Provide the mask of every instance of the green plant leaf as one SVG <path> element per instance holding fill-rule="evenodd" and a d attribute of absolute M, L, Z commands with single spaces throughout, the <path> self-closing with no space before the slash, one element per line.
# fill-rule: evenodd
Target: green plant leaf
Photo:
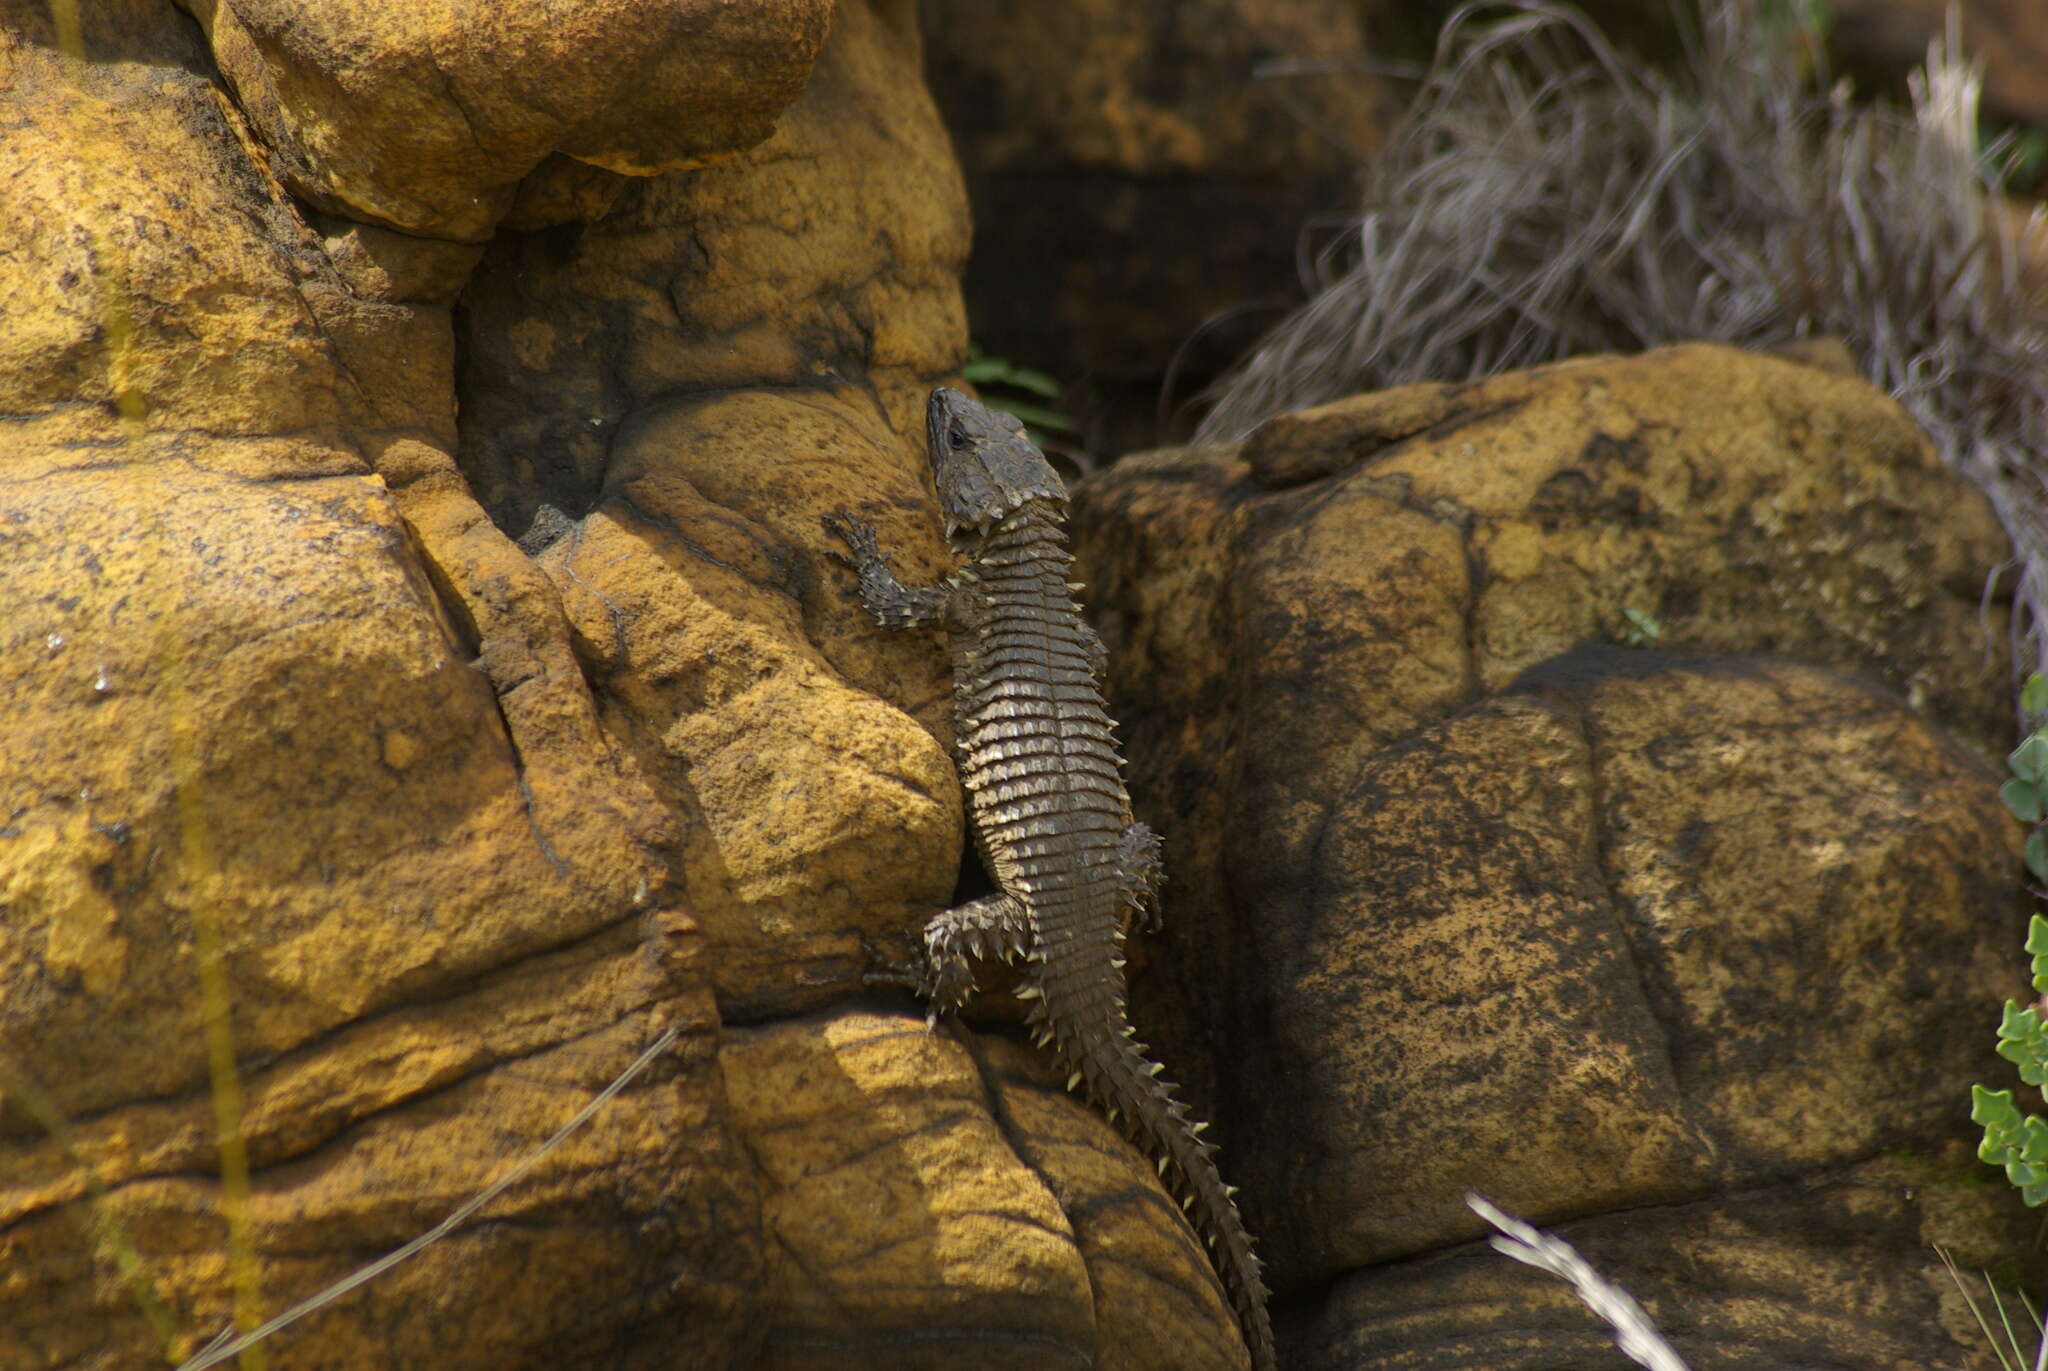
<path fill-rule="evenodd" d="M 2037 731 L 2026 739 L 2009 754 L 2007 761 L 2012 773 L 2023 780 L 2038 783 L 2048 780 L 2048 737 Z"/>
<path fill-rule="evenodd" d="M 1995 1124 L 2005 1128 L 2017 1128 L 2019 1119 L 2011 1090 L 1992 1091 L 1981 1085 L 1972 1085 L 1972 1121 L 1989 1129 Z"/>
<path fill-rule="evenodd" d="M 2048 678 L 2037 672 L 2029 675 L 2020 695 L 2020 701 L 2022 712 L 2032 720 L 2048 714 Z"/>
<path fill-rule="evenodd" d="M 2026 867 L 2038 881 L 2048 882 L 2048 837 L 2038 828 L 2027 839 L 2023 849 L 2023 854 Z"/>
<path fill-rule="evenodd" d="M 1659 619 L 1651 612 L 1631 607 L 1624 607 L 1622 613 L 1632 627 L 1628 635 L 1629 640 L 1637 645 L 1647 646 L 1658 642 L 1663 635 L 1664 629 Z"/>
<path fill-rule="evenodd" d="M 998 395 L 991 394 L 983 396 L 983 401 L 991 408 L 1012 414 L 1031 428 L 1054 432 L 1068 432 L 1074 429 L 1074 422 L 1069 415 L 1029 402 Z"/>
<path fill-rule="evenodd" d="M 1036 394 L 1047 399 L 1057 399 L 1062 393 L 1062 385 L 1048 374 L 1015 364 L 1006 359 L 987 355 L 971 345 L 968 356 L 962 368 L 962 377 L 978 387 L 990 384 L 1007 385 Z"/>
<path fill-rule="evenodd" d="M 2039 823 L 2044 818 L 2041 787 L 2032 782 L 2013 777 L 2004 782 L 1999 791 L 1999 796 L 2009 810 L 2020 820 L 2029 823 Z"/>
<path fill-rule="evenodd" d="M 2033 987 L 2039 994 L 2048 995 L 2048 919 L 2037 913 L 2031 916 L 2025 948 L 2031 956 L 2030 968 Z"/>

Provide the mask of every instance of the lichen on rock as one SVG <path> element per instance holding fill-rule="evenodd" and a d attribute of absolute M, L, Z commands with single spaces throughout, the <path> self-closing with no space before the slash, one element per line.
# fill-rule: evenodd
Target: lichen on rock
<path fill-rule="evenodd" d="M 1575 1220 L 1638 1297 L 1709 1312 L 1681 1323 L 1679 1344 L 1702 1365 L 1792 1364 L 1852 1341 L 1914 1365 L 1959 1354 L 1928 1250 L 1880 1235 L 1902 1229 L 1995 1250 L 2017 1216 L 1948 1202 L 1971 1178 L 1958 1085 L 1988 1066 L 1987 1032 L 2018 939 L 2017 833 L 1992 793 L 2008 671 L 2003 607 L 1983 592 L 2006 547 L 1987 503 L 1949 474 L 1896 404 L 1861 383 L 1792 361 L 1700 345 L 1355 397 L 1272 420 L 1243 444 L 1141 454 L 1080 489 L 1076 536 L 1112 659 L 1112 705 L 1129 730 L 1134 802 L 1167 835 L 1174 910 L 1134 1004 L 1150 1038 L 1194 1075 L 1271 1258 L 1286 1347 L 1306 1366 L 1343 1366 L 1367 1347 L 1389 1366 L 1542 1365 L 1578 1344 L 1543 1332 L 1555 1293 L 1485 1252 L 1460 1196 L 1475 1189 L 1540 1222 Z M 1844 1266 L 1822 1260 L 1771 1215 L 1763 1194 L 1872 1224 L 1870 1245 Z M 1871 1158 L 1900 1148 L 1941 1159 L 1924 1190 L 1861 1191 Z M 1673 1271 L 1623 1216 L 1665 1213 L 1697 1265 Z M 1688 1271 L 1754 1264 L 1752 1305 Z M 1912 1301 L 1913 1316 L 1861 1302 L 1876 1287 Z"/>

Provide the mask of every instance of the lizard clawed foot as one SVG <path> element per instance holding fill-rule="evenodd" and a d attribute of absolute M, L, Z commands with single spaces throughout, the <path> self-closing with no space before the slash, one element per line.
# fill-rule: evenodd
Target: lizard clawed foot
<path fill-rule="evenodd" d="M 827 556 L 856 570 L 867 564 L 882 561 L 874 526 L 845 510 L 820 515 L 821 523 L 827 531 L 846 543 L 851 553 L 828 547 L 825 551 Z"/>
<path fill-rule="evenodd" d="M 1119 843 L 1118 864 L 1127 899 L 1136 916 L 1136 924 L 1143 932 L 1156 933 L 1164 926 L 1158 889 L 1164 880 L 1160 838 L 1142 822 L 1133 822 L 1126 829 Z"/>

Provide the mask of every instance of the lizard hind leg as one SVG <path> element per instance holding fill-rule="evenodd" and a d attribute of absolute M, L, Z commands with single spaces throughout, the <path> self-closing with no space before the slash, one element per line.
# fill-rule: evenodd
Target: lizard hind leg
<path fill-rule="evenodd" d="M 926 966 L 922 990 L 930 1005 L 930 1019 L 962 1007 L 974 989 L 971 957 L 996 957 L 1007 961 L 1026 954 L 1030 945 L 1029 913 L 1013 896 L 998 892 L 947 910 L 931 918 L 924 931 Z"/>
<path fill-rule="evenodd" d="M 1139 916 L 1140 927 L 1149 932 L 1157 932 L 1162 925 L 1159 890 L 1164 878 L 1160 837 L 1144 823 L 1134 821 L 1125 828 L 1119 843 L 1117 866 L 1126 899 Z"/>

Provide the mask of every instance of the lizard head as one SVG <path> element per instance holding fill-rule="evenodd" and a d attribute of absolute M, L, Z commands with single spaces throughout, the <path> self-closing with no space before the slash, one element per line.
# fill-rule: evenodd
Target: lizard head
<path fill-rule="evenodd" d="M 1027 438 L 1022 422 L 1011 415 L 990 408 L 958 391 L 942 387 L 933 390 L 927 412 L 929 448 L 936 486 L 949 537 L 968 528 L 985 534 L 995 523 L 1033 499 L 1046 500 L 1063 507 L 1068 497 L 1065 486 L 1044 456 Z"/>

